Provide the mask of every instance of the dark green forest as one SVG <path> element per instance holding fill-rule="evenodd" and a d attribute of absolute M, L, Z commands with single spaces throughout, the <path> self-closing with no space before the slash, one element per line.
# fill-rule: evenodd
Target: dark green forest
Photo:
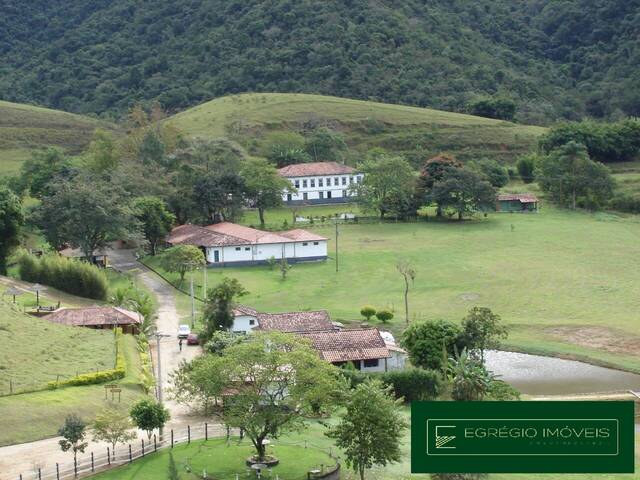
<path fill-rule="evenodd" d="M 489 99 L 512 100 L 516 105 L 515 119 L 523 123 L 546 124 L 562 119 L 576 120 L 585 117 L 616 119 L 640 113 L 640 0 L 354 0 L 332 1 L 290 0 L 85 0 L 3 0 L 0 18 L 0 99 L 37 104 L 68 111 L 118 117 L 136 102 L 160 101 L 167 110 L 175 111 L 217 96 L 242 92 L 305 92 L 430 107 L 453 111 L 469 111 L 473 103 Z"/>

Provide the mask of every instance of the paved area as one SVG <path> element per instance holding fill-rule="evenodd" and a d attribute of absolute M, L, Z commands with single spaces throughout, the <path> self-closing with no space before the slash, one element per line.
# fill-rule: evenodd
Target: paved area
<path fill-rule="evenodd" d="M 158 308 L 157 331 L 171 336 L 160 339 L 160 358 L 162 366 L 162 384 L 164 391 L 164 403 L 170 411 L 172 417 L 166 429 L 173 428 L 177 431 L 182 431 L 188 425 L 202 425 L 206 419 L 194 414 L 187 408 L 172 401 L 167 392 L 169 385 L 170 375 L 183 360 L 190 360 L 200 353 L 200 347 L 183 345 L 182 351 L 180 351 L 177 338 L 177 330 L 180 320 L 176 307 L 175 290 L 154 273 L 135 260 L 132 250 L 115 250 L 110 253 L 110 261 L 116 269 L 134 274 L 157 298 Z M 17 480 L 21 473 L 25 475 L 25 480 L 34 478 L 38 467 L 49 472 L 55 472 L 55 463 L 66 464 L 73 461 L 72 454 L 61 452 L 58 442 L 60 437 L 0 448 L 0 480 Z M 88 455 L 91 451 L 105 453 L 107 444 L 93 443 L 87 449 Z M 155 369 L 158 363 L 158 353 L 155 340 L 152 340 L 152 355 Z M 145 434 L 139 433 L 139 437 L 143 438 Z M 216 427 L 212 425 L 212 433 Z"/>

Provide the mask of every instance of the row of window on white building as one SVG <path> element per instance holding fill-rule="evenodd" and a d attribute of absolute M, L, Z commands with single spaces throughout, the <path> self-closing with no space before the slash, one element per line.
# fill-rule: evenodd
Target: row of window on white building
<path fill-rule="evenodd" d="M 362 176 L 356 176 L 352 177 L 344 176 L 342 177 L 333 177 L 333 186 L 337 186 L 341 185 L 343 186 L 360 183 L 362 179 Z M 313 179 L 295 179 L 293 183 L 296 189 L 305 188 L 316 188 L 316 179 L 312 178 Z M 324 187 L 326 182 L 326 186 L 329 187 L 332 185 L 332 180 L 329 176 L 326 179 L 322 178 L 317 179 L 317 187 Z"/>

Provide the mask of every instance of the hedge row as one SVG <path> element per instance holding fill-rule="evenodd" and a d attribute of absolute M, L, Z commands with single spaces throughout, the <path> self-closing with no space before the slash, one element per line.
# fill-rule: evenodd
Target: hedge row
<path fill-rule="evenodd" d="M 69 259 L 54 255 L 48 255 L 39 258 L 25 252 L 17 258 L 20 278 L 28 282 L 44 284 L 75 295 L 100 300 L 106 300 L 108 293 L 108 283 L 105 273 L 95 266 L 88 263 Z"/>
<path fill-rule="evenodd" d="M 115 368 L 113 369 L 81 374 L 62 381 L 52 381 L 47 384 L 47 389 L 54 389 L 72 386 L 80 386 L 98 384 L 121 379 L 125 377 L 126 373 L 126 359 L 123 352 L 124 348 L 124 342 L 122 336 L 122 330 L 118 328 L 115 330 L 116 340 L 118 347 L 118 353 Z"/>
<path fill-rule="evenodd" d="M 397 398 L 404 398 L 404 401 L 409 403 L 416 401 L 435 399 L 441 393 L 443 384 L 440 373 L 432 370 L 427 370 L 415 368 L 410 368 L 402 370 L 394 370 L 382 373 L 365 373 L 355 370 L 342 370 L 345 377 L 351 381 L 352 387 L 363 382 L 368 378 L 376 378 L 381 380 L 384 384 L 392 387 Z"/>

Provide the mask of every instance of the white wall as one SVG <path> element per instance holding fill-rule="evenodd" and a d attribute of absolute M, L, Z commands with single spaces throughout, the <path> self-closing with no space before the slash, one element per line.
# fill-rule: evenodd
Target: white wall
<path fill-rule="evenodd" d="M 267 244 L 248 245 L 217 247 L 210 247 L 206 249 L 206 255 L 208 263 L 215 263 L 215 251 L 218 251 L 219 264 L 226 263 L 260 261 L 265 261 L 272 257 L 277 259 L 281 259 L 284 253 L 285 258 L 289 259 L 313 257 L 323 257 L 327 256 L 327 240 L 320 240 L 318 241 L 298 242 Z"/>
<path fill-rule="evenodd" d="M 374 367 L 365 367 L 365 361 L 363 360 L 360 361 L 360 370 L 363 372 L 384 372 L 385 370 L 385 360 L 386 359 L 382 358 L 378 360 L 378 365 Z"/>
<path fill-rule="evenodd" d="M 330 198 L 341 198 L 349 195 L 349 188 L 352 184 L 362 182 L 363 174 L 343 175 L 336 175 L 287 178 L 291 183 L 298 190 L 298 194 L 291 194 L 291 200 L 305 200 L 305 192 L 307 195 L 307 200 L 319 200 L 321 191 L 324 199 L 329 198 L 328 192 L 332 193 Z M 283 201 L 288 201 L 288 194 L 285 190 L 283 193 Z"/>
<path fill-rule="evenodd" d="M 235 317 L 231 331 L 237 333 L 248 333 L 259 325 L 256 317 L 249 315 L 241 315 Z"/>
<path fill-rule="evenodd" d="M 401 352 L 390 350 L 391 356 L 388 360 L 388 370 L 404 369 L 406 360 L 407 354 Z"/>

